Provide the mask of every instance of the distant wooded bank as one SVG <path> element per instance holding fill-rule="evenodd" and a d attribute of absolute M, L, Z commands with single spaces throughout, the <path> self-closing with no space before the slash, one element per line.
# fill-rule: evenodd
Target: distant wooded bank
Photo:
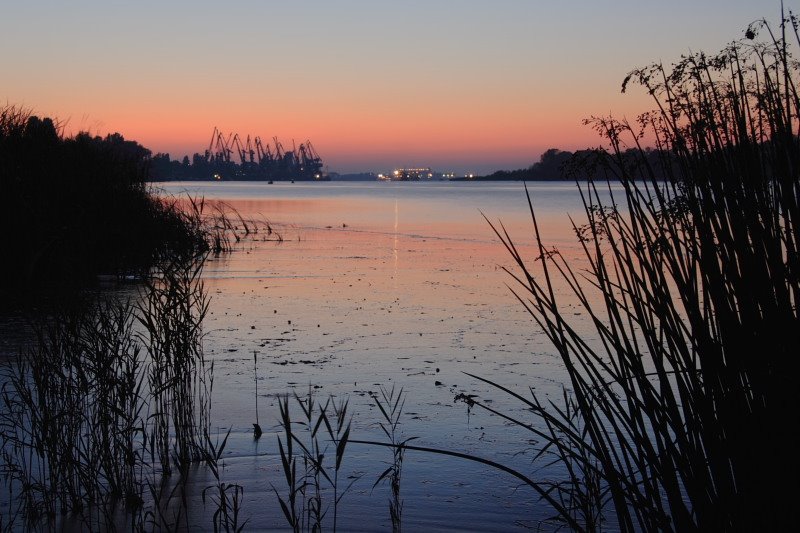
<path fill-rule="evenodd" d="M 596 177 L 605 177 L 604 172 L 611 172 L 610 168 L 601 162 L 609 154 L 603 149 L 586 149 L 573 152 L 550 148 L 541 155 L 539 161 L 526 168 L 514 170 L 500 170 L 485 176 L 451 178 L 455 181 L 545 181 L 584 180 Z M 619 154 L 621 160 L 620 164 L 626 168 L 631 176 L 644 175 L 655 176 L 659 179 L 665 179 L 664 169 L 669 167 L 674 158 L 672 153 L 651 149 L 640 150 L 630 149 Z M 612 174 L 607 177 L 617 177 Z"/>

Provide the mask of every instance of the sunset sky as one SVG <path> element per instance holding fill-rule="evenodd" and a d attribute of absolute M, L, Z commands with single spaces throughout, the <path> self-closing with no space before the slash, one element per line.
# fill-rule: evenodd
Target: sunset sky
<path fill-rule="evenodd" d="M 66 121 L 68 131 L 119 132 L 157 152 L 169 152 L 173 158 L 206 150 L 213 128 L 270 138 L 277 135 L 285 145 L 310 139 L 332 172 L 356 172 L 419 165 L 460 172 L 485 172 L 529 166 L 548 147 L 571 149 L 597 145 L 601 142 L 580 120 L 592 115 L 634 116 L 651 106 L 639 87 L 621 96 L 619 83 L 630 69 L 658 60 L 670 63 L 689 50 L 715 52 L 741 35 L 749 22 L 761 17 L 777 23 L 781 3 L 750 0 L 557 0 L 298 1 L 172 1 L 95 1 L 51 2 L 0 0 L 0 103 L 19 104 Z M 799 7 L 790 0 L 786 9 Z"/>

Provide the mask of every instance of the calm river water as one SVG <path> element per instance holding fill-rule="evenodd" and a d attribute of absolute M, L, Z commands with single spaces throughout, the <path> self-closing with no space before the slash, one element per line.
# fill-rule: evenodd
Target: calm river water
<path fill-rule="evenodd" d="M 381 439 L 380 414 L 370 396 L 382 387 L 404 389 L 406 398 L 401 428 L 404 437 L 417 437 L 415 444 L 465 452 L 507 464 L 537 479 L 553 478 L 557 472 L 532 461 L 537 445 L 530 434 L 478 409 L 468 413 L 465 403 L 453 403 L 456 394 L 474 394 L 502 411 L 537 423 L 528 413 L 501 392 L 464 374 L 477 374 L 527 395 L 530 386 L 543 398 L 559 400 L 564 375 L 560 363 L 543 334 L 510 291 L 513 280 L 503 269 L 514 265 L 481 213 L 493 221 L 501 220 L 532 263 L 536 255 L 527 203 L 521 183 L 240 183 L 172 183 L 162 186 L 167 193 L 197 195 L 230 203 L 246 217 L 268 220 L 283 237 L 283 242 L 246 242 L 235 253 L 209 261 L 204 276 L 212 300 L 206 325 L 205 352 L 215 362 L 214 419 L 221 433 L 233 428 L 226 452 L 224 479 L 245 486 L 244 513 L 256 529 L 286 528 L 273 488 L 285 492 L 277 451 L 277 397 L 289 392 L 305 395 L 311 388 L 318 398 L 349 398 L 355 439 Z M 402 477 L 403 524 L 407 531 L 552 529 L 541 523 L 553 514 L 534 492 L 504 473 L 466 461 L 408 451 Z M 360 478 L 341 502 L 339 522 L 343 531 L 390 530 L 388 484 L 373 485 L 392 457 L 388 449 L 351 444 L 344 461 L 346 473 Z M 545 241 L 581 266 L 569 217 L 584 219 L 580 196 L 574 183 L 535 183 L 529 187 Z M 258 442 L 251 437 L 255 416 L 254 351 L 258 358 L 258 404 L 264 435 Z"/>
<path fill-rule="evenodd" d="M 386 441 L 379 424 L 383 419 L 372 398 L 381 388 L 405 391 L 405 401 L 399 432 L 403 438 L 416 437 L 414 444 L 471 454 L 505 464 L 539 481 L 557 479 L 561 471 L 546 458 L 532 461 L 539 448 L 533 434 L 479 409 L 471 410 L 453 398 L 461 394 L 473 395 L 499 411 L 535 425 L 539 422 L 512 397 L 466 374 L 478 375 L 527 396 L 532 388 L 542 400 L 560 402 L 565 378 L 562 365 L 543 333 L 509 289 L 516 284 L 504 268 L 515 269 L 510 257 L 484 218 L 502 222 L 531 265 L 537 256 L 526 196 L 521 183 L 380 182 L 284 183 L 161 183 L 162 194 L 201 196 L 230 204 L 245 217 L 269 222 L 283 242 L 264 241 L 264 232 L 237 245 L 236 252 L 207 261 L 203 278 L 212 302 L 204 325 L 206 357 L 215 362 L 212 418 L 221 438 L 230 430 L 221 480 L 244 486 L 243 516 L 249 520 L 247 530 L 288 530 L 275 493 L 287 493 L 278 452 L 278 399 L 287 393 L 305 396 L 312 390 L 318 400 L 348 400 L 353 419 L 352 439 Z M 408 451 L 402 470 L 403 526 L 407 531 L 466 531 L 553 530 L 552 510 L 530 489 L 503 472 L 461 459 Z M 354 484 L 339 504 L 339 531 L 391 531 L 388 483 L 373 485 L 392 460 L 391 449 L 351 443 L 345 454 L 342 473 Z M 576 270 L 585 267 L 569 218 L 584 220 L 581 197 L 575 183 L 534 183 L 529 187 L 545 243 L 556 247 Z M 189 500 L 192 530 L 210 527 L 213 509 L 202 505 L 201 493 L 212 481 L 205 469 L 199 469 L 191 484 L 196 495 Z M 564 287 L 556 287 L 567 312 L 581 329 L 583 314 Z M 252 425 L 256 420 L 256 400 L 264 436 L 254 441 Z M 258 399 L 253 364 L 254 353 L 258 360 Z M 293 417 L 300 419 L 300 409 L 293 403 Z"/>

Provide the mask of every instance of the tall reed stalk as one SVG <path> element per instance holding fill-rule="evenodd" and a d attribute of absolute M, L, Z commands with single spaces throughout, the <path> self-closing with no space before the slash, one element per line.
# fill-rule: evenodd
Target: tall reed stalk
<path fill-rule="evenodd" d="M 380 397 L 374 394 L 373 399 L 383 418 L 379 425 L 384 434 L 389 440 L 389 444 L 392 449 L 392 463 L 381 473 L 372 488 L 388 479 L 390 487 L 389 510 L 393 533 L 400 533 L 402 529 L 402 520 L 403 502 L 401 494 L 402 466 L 407 443 L 416 437 L 412 437 L 401 441 L 400 422 L 405 401 L 403 389 L 396 391 L 394 387 L 388 389 L 380 387 Z"/>

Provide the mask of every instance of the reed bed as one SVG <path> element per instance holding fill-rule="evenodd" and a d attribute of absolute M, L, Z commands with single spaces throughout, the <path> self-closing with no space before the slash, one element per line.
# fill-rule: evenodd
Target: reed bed
<path fill-rule="evenodd" d="M 174 262 L 161 267 L 158 276 L 148 284 L 139 303 L 108 301 L 79 312 L 58 314 L 40 328 L 37 347 L 5 368 L 0 429 L 4 484 L 10 507 L 4 514 L 4 527 L 36 530 L 57 528 L 77 523 L 80 529 L 154 531 L 187 527 L 188 519 L 182 509 L 189 464 L 206 463 L 217 480 L 209 503 L 217 506 L 213 517 L 215 529 L 229 531 L 240 531 L 242 488 L 221 481 L 218 466 L 224 445 L 213 444 L 209 435 L 213 366 L 206 364 L 202 350 L 202 321 L 209 303 L 200 277 L 202 261 Z"/>
<path fill-rule="evenodd" d="M 178 197 L 166 195 L 163 191 L 154 190 L 150 192 L 168 211 L 178 213 L 184 223 L 198 238 L 196 245 L 189 250 L 192 254 L 210 252 L 216 256 L 233 251 L 235 246 L 248 239 L 254 239 L 260 235 L 262 242 L 283 242 L 283 236 L 267 219 L 246 218 L 233 206 L 227 202 L 188 195 Z M 167 250 L 168 255 L 182 250 Z"/>
<path fill-rule="evenodd" d="M 558 351 L 570 377 L 564 402 L 542 401 L 533 393 L 523 396 L 484 379 L 518 400 L 541 421 L 536 424 L 497 413 L 530 430 L 545 443 L 540 451 L 564 465 L 564 478 L 539 482 L 556 500 L 557 514 L 575 530 L 671 531 L 786 530 L 792 527 L 791 508 L 798 491 L 782 488 L 798 472 L 797 435 L 798 376 L 800 271 L 800 174 L 798 67 L 790 51 L 800 44 L 797 18 L 790 13 L 775 30 L 762 19 L 748 27 L 743 38 L 716 55 L 691 54 L 668 69 L 661 63 L 633 71 L 622 84 L 639 83 L 653 96 L 657 108 L 632 124 L 606 117 L 588 120 L 607 140 L 611 149 L 596 151 L 591 163 L 596 179 L 582 187 L 586 221 L 575 226 L 589 268 L 580 272 L 554 249 L 545 246 L 533 201 L 529 200 L 538 258 L 532 263 L 526 260 L 501 224 L 492 226 L 516 263 L 514 292 Z M 557 288 L 565 283 L 593 325 L 596 342 L 580 334 Z M 661 170 L 654 172 L 643 144 L 651 139 L 661 155 Z M 640 155 L 636 165 L 621 156 L 630 148 Z M 615 195 L 611 183 L 622 183 L 623 193 Z"/>
<path fill-rule="evenodd" d="M 148 382 L 151 399 L 149 417 L 152 429 L 151 435 L 153 462 L 160 465 L 164 475 L 171 475 L 174 466 L 182 468 L 203 458 L 204 435 L 208 434 L 210 426 L 211 394 L 213 387 L 213 363 L 207 366 L 202 349 L 202 322 L 208 310 L 208 299 L 201 279 L 202 261 L 174 261 L 165 265 L 156 279 L 146 285 L 144 301 L 139 305 L 137 318 L 145 330 L 139 339 L 147 349 L 149 359 Z"/>
<path fill-rule="evenodd" d="M 4 473 L 10 481 L 9 491 L 19 490 L 16 496 L 22 516 L 29 521 L 40 519 L 52 521 L 58 516 L 70 512 L 87 514 L 93 508 L 110 508 L 115 500 L 135 506 L 142 500 L 137 467 L 140 447 L 137 435 L 141 432 L 143 355 L 133 339 L 131 307 L 105 305 L 82 317 L 71 316 L 40 331 L 38 347 L 34 357 L 20 357 L 16 365 L 11 368 L 3 392 L 3 406 L 1 428 Z"/>

